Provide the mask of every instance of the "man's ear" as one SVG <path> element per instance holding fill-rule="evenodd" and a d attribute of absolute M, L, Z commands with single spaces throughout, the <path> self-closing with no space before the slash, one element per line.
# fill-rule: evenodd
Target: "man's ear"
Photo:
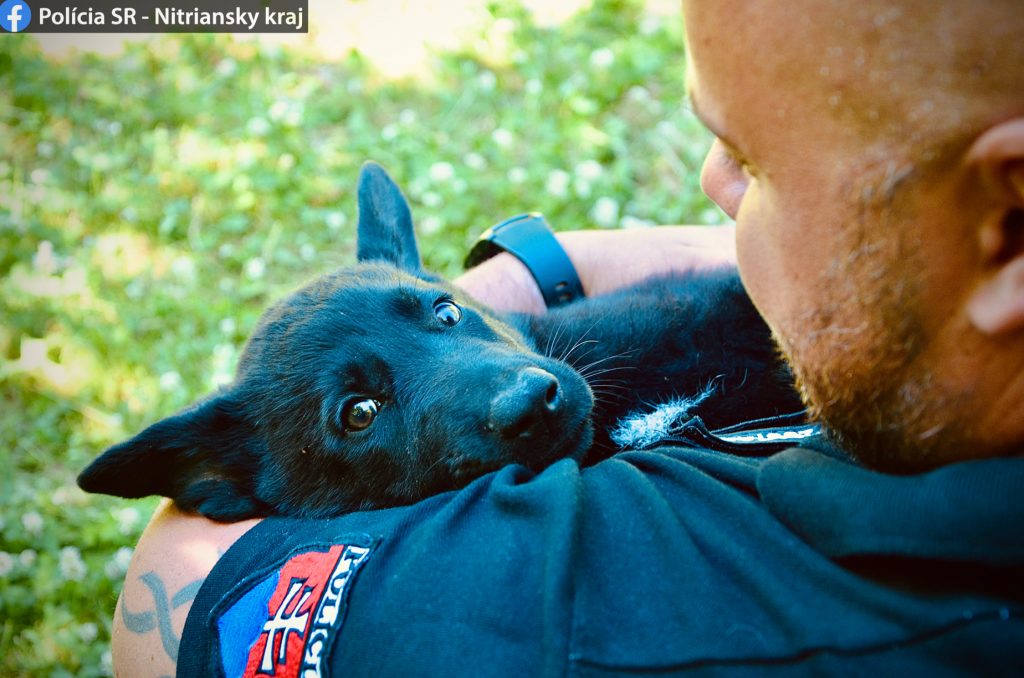
<path fill-rule="evenodd" d="M 996 125 L 979 136 L 968 151 L 967 161 L 976 170 L 990 205 L 978 232 L 984 277 L 968 299 L 967 312 L 971 323 L 981 332 L 992 335 L 1018 331 L 1024 328 L 1024 118 L 1017 118 Z"/>
<path fill-rule="evenodd" d="M 241 409 L 230 394 L 213 397 L 185 411 L 156 423 L 129 440 L 109 448 L 79 475 L 78 484 L 85 491 L 131 498 L 158 495 L 171 497 L 182 509 L 196 511 L 213 519 L 227 522 L 270 513 L 269 506 L 257 498 L 255 490 L 262 454 L 255 430 L 242 415 Z"/>
<path fill-rule="evenodd" d="M 409 205 L 398 186 L 380 165 L 367 161 L 361 170 L 358 189 L 358 203 L 359 211 L 357 257 L 359 261 L 383 260 L 409 273 L 416 274 L 421 273 L 421 262 L 417 247 Z"/>

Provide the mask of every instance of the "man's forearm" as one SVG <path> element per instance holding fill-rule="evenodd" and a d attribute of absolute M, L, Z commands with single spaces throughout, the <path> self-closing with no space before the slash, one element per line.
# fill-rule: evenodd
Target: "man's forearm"
<path fill-rule="evenodd" d="M 557 237 L 575 266 L 586 293 L 590 296 L 596 296 L 631 284 L 654 275 L 735 264 L 734 228 L 730 226 L 666 226 L 651 228 L 609 231 L 575 231 L 558 233 Z M 545 308 L 540 292 L 526 267 L 511 255 L 503 253 L 466 272 L 453 282 L 498 311 L 542 313 Z"/>

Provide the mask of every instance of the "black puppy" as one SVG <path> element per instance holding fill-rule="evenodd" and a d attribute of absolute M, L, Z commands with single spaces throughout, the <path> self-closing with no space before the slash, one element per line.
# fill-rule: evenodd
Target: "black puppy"
<path fill-rule="evenodd" d="M 538 470 L 566 456 L 589 463 L 615 452 L 609 431 L 622 415 L 676 396 L 711 393 L 692 409 L 712 427 L 799 409 L 789 374 L 776 356 L 768 332 L 732 271 L 653 279 L 609 296 L 585 300 L 540 316 L 495 314 L 449 283 L 421 269 L 408 203 L 390 177 L 376 164 L 365 165 L 359 183 L 358 264 L 321 277 L 266 311 L 245 348 L 231 386 L 108 450 L 79 475 L 78 483 L 84 490 L 134 498 L 154 494 L 172 497 L 181 507 L 224 521 L 269 514 L 322 516 L 402 504 L 467 484 L 470 480 L 513 462 Z"/>

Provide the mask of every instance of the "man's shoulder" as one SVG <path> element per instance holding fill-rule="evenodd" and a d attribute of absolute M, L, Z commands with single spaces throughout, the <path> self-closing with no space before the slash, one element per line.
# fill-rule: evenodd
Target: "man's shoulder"
<path fill-rule="evenodd" d="M 929 477 L 896 479 L 867 471 L 837 453 L 805 448 L 744 448 L 745 454 L 678 442 L 625 453 L 585 469 L 566 459 L 538 474 L 512 466 L 455 491 L 412 506 L 314 521 L 271 518 L 250 532 L 221 561 L 194 605 L 182 643 L 181 670 L 204 672 L 215 664 L 242 666 L 325 660 L 336 671 L 373 666 L 385 673 L 446 673 L 453 665 L 493 673 L 615 672 L 725 664 L 737 667 L 861 656 L 868 668 L 884 648 L 956 631 L 962 641 L 977 650 L 982 632 L 961 628 L 966 609 L 987 634 L 1004 616 L 1021 639 L 1020 610 L 1001 593 L 987 597 L 952 580 L 939 582 L 942 595 L 930 595 L 879 579 L 850 565 L 850 548 L 860 548 L 856 557 L 911 564 L 910 573 L 927 569 L 950 551 L 923 552 L 925 540 L 908 538 L 916 531 L 928 534 L 932 547 L 965 539 L 964 530 L 943 527 L 942 483 L 952 487 L 970 475 L 983 485 L 1007 469 L 953 470 L 946 480 Z M 961 549 L 969 566 L 990 567 L 981 549 L 991 547 L 991 535 Z M 742 445 L 739 430 L 711 433 L 730 445 Z M 999 552 L 1020 571 L 1022 560 L 1010 550 Z M 974 501 L 963 509 L 981 517 L 985 511 Z M 783 437 L 765 436 L 772 445 L 788 445 Z M 883 534 L 903 536 L 903 542 L 878 539 Z"/>

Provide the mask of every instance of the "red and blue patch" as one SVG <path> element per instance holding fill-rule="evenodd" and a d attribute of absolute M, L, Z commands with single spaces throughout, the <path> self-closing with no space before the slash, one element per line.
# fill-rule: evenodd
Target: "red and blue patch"
<path fill-rule="evenodd" d="M 252 678 L 310 678 L 326 674 L 325 663 L 335 636 L 341 626 L 351 582 L 371 552 L 369 547 L 340 544 L 324 550 L 310 550 L 291 556 L 279 570 L 258 582 L 221 614 L 217 621 L 221 660 L 225 676 Z"/>

